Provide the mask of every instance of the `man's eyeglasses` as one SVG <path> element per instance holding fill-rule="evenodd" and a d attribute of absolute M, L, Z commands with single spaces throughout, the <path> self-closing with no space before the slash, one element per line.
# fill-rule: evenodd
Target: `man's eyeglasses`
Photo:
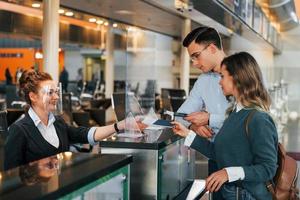
<path fill-rule="evenodd" d="M 197 61 L 197 60 L 203 51 L 207 49 L 207 47 L 211 44 L 206 45 L 201 51 L 194 52 L 190 57 L 191 61 L 193 62 Z"/>

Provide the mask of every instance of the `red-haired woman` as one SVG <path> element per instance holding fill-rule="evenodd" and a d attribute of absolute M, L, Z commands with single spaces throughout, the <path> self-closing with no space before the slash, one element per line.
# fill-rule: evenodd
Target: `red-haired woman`
<path fill-rule="evenodd" d="M 116 132 L 118 129 L 123 130 L 125 125 L 124 121 L 121 121 L 115 124 L 101 127 L 94 127 L 90 128 L 82 127 L 73 127 L 68 125 L 61 117 L 55 116 L 51 113 L 56 110 L 56 105 L 59 98 L 59 92 L 56 84 L 48 73 L 31 70 L 23 73 L 19 81 L 20 85 L 20 89 L 26 101 L 30 107 L 24 118 L 14 123 L 10 127 L 4 150 L 5 154 L 4 168 L 8 169 L 50 156 L 62 152 L 69 150 L 70 144 L 75 143 L 88 143 L 92 145 Z"/>

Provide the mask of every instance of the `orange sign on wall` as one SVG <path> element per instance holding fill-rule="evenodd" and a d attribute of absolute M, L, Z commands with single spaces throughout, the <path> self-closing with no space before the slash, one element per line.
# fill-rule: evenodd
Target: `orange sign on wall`
<path fill-rule="evenodd" d="M 42 51 L 37 49 L 29 48 L 0 48 L 0 81 L 2 81 L 6 80 L 5 77 L 5 68 L 9 68 L 12 78 L 13 76 L 13 81 L 15 84 L 15 77 L 16 71 L 18 67 L 22 68 L 23 70 L 27 70 L 33 68 L 37 69 L 41 71 L 43 70 L 43 64 Z M 59 53 L 59 72 L 61 72 L 63 68 L 64 64 L 64 51 L 60 50 Z M 42 57 L 37 57 L 37 53 L 41 56 Z"/>
<path fill-rule="evenodd" d="M 34 53 L 34 49 L 26 48 L 4 48 L 0 49 L 0 80 L 3 81 L 5 80 L 5 68 L 9 68 L 12 78 L 13 76 L 13 80 L 15 83 L 15 74 L 18 67 L 25 69 L 29 69 L 34 66 L 35 62 Z"/>

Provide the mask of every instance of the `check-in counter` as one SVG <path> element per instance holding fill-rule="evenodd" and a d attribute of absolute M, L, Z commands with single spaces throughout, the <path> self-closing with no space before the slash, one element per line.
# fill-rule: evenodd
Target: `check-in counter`
<path fill-rule="evenodd" d="M 165 130 L 156 131 L 150 130 L 145 132 L 144 136 L 139 138 L 127 138 L 115 136 L 105 141 L 100 142 L 101 152 L 103 153 L 116 154 L 124 154 L 133 156 L 133 162 L 130 168 L 130 199 L 171 199 L 180 193 L 191 182 L 187 181 L 194 178 L 194 151 L 184 146 L 184 141 L 181 137 L 174 135 L 171 129 L 163 129 Z"/>
<path fill-rule="evenodd" d="M 11 170 L 1 172 L 0 185 L 0 200 L 23 199 L 100 199 L 104 200 L 121 199 L 129 199 L 129 186 L 130 178 L 129 171 L 132 160 L 132 156 L 118 155 L 107 155 L 75 153 L 66 152 L 50 157 L 21 166 Z"/>

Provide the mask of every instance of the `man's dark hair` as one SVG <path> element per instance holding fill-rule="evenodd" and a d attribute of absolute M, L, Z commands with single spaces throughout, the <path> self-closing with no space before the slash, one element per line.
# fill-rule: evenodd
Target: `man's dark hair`
<path fill-rule="evenodd" d="M 183 46 L 186 47 L 187 47 L 194 41 L 198 44 L 205 44 L 207 45 L 213 43 L 218 49 L 222 50 L 222 47 L 221 38 L 218 32 L 213 28 L 205 26 L 202 26 L 193 30 L 187 35 L 183 41 Z"/>

